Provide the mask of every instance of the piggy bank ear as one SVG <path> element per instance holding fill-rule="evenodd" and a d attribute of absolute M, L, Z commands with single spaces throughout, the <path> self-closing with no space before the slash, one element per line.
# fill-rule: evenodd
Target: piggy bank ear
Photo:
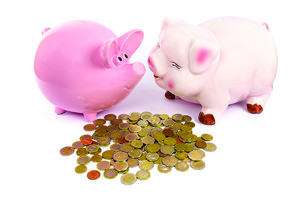
<path fill-rule="evenodd" d="M 189 65 L 190 71 L 194 74 L 200 74 L 213 65 L 217 63 L 219 57 L 220 51 L 218 45 L 212 42 L 204 40 L 196 39 L 191 42 L 191 44 L 189 52 Z"/>
<path fill-rule="evenodd" d="M 113 39 L 108 39 L 101 45 L 100 50 L 100 56 L 101 60 L 107 68 L 111 68 L 111 67 L 115 66 L 113 62 L 113 59 L 116 54 L 117 56 L 118 48 L 117 41 Z"/>
<path fill-rule="evenodd" d="M 181 20 L 170 17 L 165 17 L 162 22 L 161 32 L 162 31 L 166 29 L 175 24 L 179 23 L 183 23 L 183 21 L 181 21 Z"/>
<path fill-rule="evenodd" d="M 131 30 L 120 37 L 116 39 L 119 45 L 119 50 L 126 54 L 130 58 L 136 50 L 140 45 L 142 42 L 144 34 L 143 33 L 141 30 Z"/>

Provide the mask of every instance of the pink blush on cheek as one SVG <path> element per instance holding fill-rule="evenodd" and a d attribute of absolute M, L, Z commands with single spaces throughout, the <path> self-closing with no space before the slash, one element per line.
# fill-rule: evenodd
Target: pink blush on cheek
<path fill-rule="evenodd" d="M 171 81 L 170 80 L 167 84 L 168 88 L 173 89 L 174 87 L 174 83 Z"/>
<path fill-rule="evenodd" d="M 206 61 L 206 60 L 210 53 L 208 50 L 202 49 L 197 53 L 197 55 L 196 60 L 198 64 L 201 64 Z"/>

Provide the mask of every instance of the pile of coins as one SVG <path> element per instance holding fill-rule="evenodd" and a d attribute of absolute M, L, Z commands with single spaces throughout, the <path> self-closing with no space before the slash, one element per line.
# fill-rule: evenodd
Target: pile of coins
<path fill-rule="evenodd" d="M 74 153 L 76 148 L 76 154 L 79 156 L 77 160 L 78 165 L 75 169 L 75 172 L 81 174 L 87 171 L 87 164 L 91 161 L 96 163 L 98 170 L 93 170 L 87 173 L 87 177 L 92 180 L 100 178 L 100 171 L 104 171 L 103 174 L 105 178 L 110 179 L 116 178 L 118 174 L 122 174 L 121 179 L 122 183 L 128 185 L 132 184 L 137 180 L 147 180 L 150 176 L 150 171 L 156 163 L 158 171 L 162 173 L 167 173 L 171 171 L 173 167 L 179 171 L 186 171 L 190 167 L 196 170 L 200 170 L 204 168 L 205 164 L 202 159 L 205 155 L 204 151 L 211 152 L 216 150 L 216 145 L 210 142 L 214 138 L 209 134 L 203 134 L 199 137 L 193 133 L 192 129 L 196 126 L 189 115 L 175 114 L 170 117 L 166 114 L 155 114 L 153 115 L 149 112 L 138 113 L 133 111 L 130 115 L 122 114 L 118 116 L 111 114 L 104 115 L 104 119 L 97 119 L 90 124 L 84 125 L 84 130 L 93 132 L 93 135 L 85 134 L 80 137 L 80 141 L 76 141 L 70 146 L 65 147 L 60 150 L 61 155 L 70 155 Z M 141 169 L 135 173 L 128 173 L 129 169 L 137 166 Z M 102 151 L 105 147 L 109 147 L 108 150 Z"/>

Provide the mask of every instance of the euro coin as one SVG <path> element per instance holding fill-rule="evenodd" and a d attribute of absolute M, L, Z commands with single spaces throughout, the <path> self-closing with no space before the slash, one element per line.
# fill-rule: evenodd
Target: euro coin
<path fill-rule="evenodd" d="M 102 153 L 102 157 L 105 159 L 112 159 L 113 157 L 114 151 L 112 150 L 107 150 Z"/>
<path fill-rule="evenodd" d="M 189 158 L 194 161 L 198 161 L 202 159 L 204 155 L 203 151 L 199 150 L 194 150 L 190 152 L 189 151 L 188 156 Z"/>
<path fill-rule="evenodd" d="M 192 120 L 192 117 L 187 115 L 183 115 L 183 121 L 188 122 Z"/>
<path fill-rule="evenodd" d="M 153 137 L 149 136 L 144 136 L 146 137 L 141 138 L 141 141 L 145 144 L 147 145 L 152 144 L 156 141 L 155 140 Z"/>
<path fill-rule="evenodd" d="M 160 119 L 165 120 L 169 118 L 170 117 L 166 114 L 161 114 L 160 117 Z"/>
<path fill-rule="evenodd" d="M 100 172 L 96 170 L 93 170 L 87 173 L 87 175 L 88 179 L 93 180 L 95 180 L 99 178 L 100 176 Z"/>
<path fill-rule="evenodd" d="M 175 166 L 175 168 L 179 171 L 183 172 L 188 170 L 189 169 L 189 165 L 185 162 L 178 162 Z"/>
<path fill-rule="evenodd" d="M 79 165 L 75 168 L 75 172 L 79 174 L 81 174 L 87 171 L 87 167 L 84 165 Z"/>
<path fill-rule="evenodd" d="M 127 153 L 132 151 L 134 148 L 135 147 L 132 147 L 130 143 L 124 143 L 123 145 L 122 143 L 121 149 L 120 147 L 121 151 L 127 152 Z"/>
<path fill-rule="evenodd" d="M 196 140 L 195 146 L 199 148 L 205 148 L 207 145 L 208 144 L 204 141 L 198 140 L 197 142 Z"/>
<path fill-rule="evenodd" d="M 77 159 L 77 163 L 81 165 L 85 165 L 89 163 L 90 161 L 90 157 L 88 156 L 81 156 Z"/>
<path fill-rule="evenodd" d="M 73 143 L 72 146 L 72 147 L 76 149 L 84 147 L 83 146 L 83 144 L 79 141 L 77 141 Z"/>
<path fill-rule="evenodd" d="M 209 134 L 203 134 L 202 133 L 201 138 L 206 141 L 210 141 L 213 140 L 213 136 Z"/>
<path fill-rule="evenodd" d="M 97 163 L 101 161 L 102 160 L 102 156 L 100 155 L 93 155 L 91 158 L 92 163 L 93 162 L 97 162 Z"/>
<path fill-rule="evenodd" d="M 176 165 L 178 160 L 176 160 L 178 159 L 172 156 L 167 156 L 162 159 L 162 163 L 167 166 L 175 166 Z"/>
<path fill-rule="evenodd" d="M 159 172 L 164 173 L 169 173 L 171 171 L 172 167 L 164 165 L 165 164 L 159 164 L 157 168 Z"/>
<path fill-rule="evenodd" d="M 103 176 L 104 174 L 104 177 L 108 179 L 112 179 L 116 177 L 118 174 L 118 172 L 114 169 L 107 169 L 106 171 L 105 169 Z"/>
<path fill-rule="evenodd" d="M 110 121 L 116 119 L 116 115 L 112 114 L 108 114 L 104 116 L 104 119 L 108 121 Z"/>
<path fill-rule="evenodd" d="M 97 168 L 100 170 L 104 170 L 109 169 L 111 165 L 110 162 L 106 161 L 102 161 L 97 164 Z"/>
<path fill-rule="evenodd" d="M 211 152 L 215 151 L 217 147 L 216 146 L 215 144 L 211 143 L 207 143 L 207 146 L 203 149 L 209 152 Z"/>
<path fill-rule="evenodd" d="M 142 154 L 142 150 L 138 149 L 134 149 L 127 154 L 132 158 L 139 158 Z"/>
<path fill-rule="evenodd" d="M 68 156 L 73 154 L 74 152 L 74 148 L 69 146 L 65 146 L 67 147 L 63 147 L 60 151 L 60 154 L 64 156 Z"/>
<path fill-rule="evenodd" d="M 118 119 L 125 120 L 127 120 L 129 116 L 130 115 L 124 114 L 120 114 L 118 117 Z"/>
<path fill-rule="evenodd" d="M 128 163 L 126 162 L 117 162 L 119 161 L 113 163 L 114 168 L 118 171 L 125 171 L 128 167 Z"/>
<path fill-rule="evenodd" d="M 140 180 L 146 180 L 150 178 L 150 172 L 147 170 L 140 170 L 136 172 L 136 177 Z"/>
<path fill-rule="evenodd" d="M 99 146 L 94 144 L 89 144 L 91 145 L 88 145 L 86 149 L 87 149 L 88 152 L 92 154 L 98 152 L 99 148 Z"/>
<path fill-rule="evenodd" d="M 131 142 L 131 146 L 133 146 L 135 148 L 141 148 L 143 146 L 143 142 L 139 140 L 134 140 Z"/>
<path fill-rule="evenodd" d="M 200 170 L 204 168 L 205 167 L 205 163 L 201 160 L 197 161 L 191 161 L 190 165 L 191 167 L 192 168 L 196 170 Z"/>
<path fill-rule="evenodd" d="M 121 182 L 126 185 L 130 185 L 135 183 L 137 179 L 135 174 L 131 173 L 126 173 L 128 174 L 123 174 L 121 177 Z"/>
<path fill-rule="evenodd" d="M 142 160 L 144 161 L 140 161 L 139 164 L 139 168 L 145 170 L 150 170 L 154 167 L 154 163 L 152 162 L 147 161 L 149 160 Z"/>
<path fill-rule="evenodd" d="M 84 130 L 88 131 L 92 131 L 95 130 L 96 126 L 93 124 L 88 124 L 83 127 L 84 129 Z"/>
<path fill-rule="evenodd" d="M 164 126 L 168 126 L 167 127 L 174 125 L 175 122 L 171 119 L 164 119 L 166 120 L 162 120 L 164 121 L 162 122 Z"/>
<path fill-rule="evenodd" d="M 137 159 L 131 158 L 130 157 L 127 161 L 129 167 L 132 168 L 138 166 L 139 162 L 139 160 Z"/>
<path fill-rule="evenodd" d="M 133 141 L 137 139 L 137 135 L 135 134 L 131 134 L 133 133 L 129 134 L 125 136 L 125 140 L 127 140 L 129 142 Z"/>
<path fill-rule="evenodd" d="M 108 146 L 110 144 L 111 140 L 109 137 L 105 136 L 98 138 L 97 141 L 100 146 Z"/>
<path fill-rule="evenodd" d="M 114 160 L 117 161 L 126 161 L 128 158 L 128 154 L 126 152 L 118 151 L 116 152 L 114 152 L 113 157 Z"/>
<path fill-rule="evenodd" d="M 147 145 L 147 148 L 146 148 L 148 152 L 150 152 L 154 153 L 159 151 L 160 149 L 160 145 L 157 143 L 153 143 L 155 144 L 151 144 Z"/>
<path fill-rule="evenodd" d="M 115 151 L 119 151 L 121 147 L 121 144 L 115 143 L 117 144 L 112 144 L 110 147 L 110 149 Z"/>
<path fill-rule="evenodd" d="M 77 148 L 76 154 L 79 156 L 83 156 L 88 155 L 88 150 L 87 152 L 86 148 L 79 148 L 78 150 Z"/>
<path fill-rule="evenodd" d="M 96 126 L 103 125 L 107 122 L 106 121 L 105 119 L 97 119 L 93 121 L 93 124 Z"/>
<path fill-rule="evenodd" d="M 146 155 L 146 159 L 149 161 L 153 162 L 159 159 L 159 155 L 156 153 L 147 153 Z"/>
<path fill-rule="evenodd" d="M 183 120 L 183 116 L 180 114 L 174 114 L 172 117 L 172 119 L 176 122 L 181 122 Z"/>
<path fill-rule="evenodd" d="M 177 144 L 176 138 L 172 137 L 169 137 L 165 138 L 163 142 L 164 142 L 164 144 L 168 145 L 173 146 Z"/>
<path fill-rule="evenodd" d="M 164 154 L 169 155 L 173 154 L 174 151 L 174 147 L 169 145 L 164 145 L 160 147 L 160 152 L 162 152 Z"/>

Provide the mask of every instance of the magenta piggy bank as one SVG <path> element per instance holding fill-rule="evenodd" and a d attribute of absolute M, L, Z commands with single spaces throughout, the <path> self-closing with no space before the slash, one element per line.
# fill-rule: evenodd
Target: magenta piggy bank
<path fill-rule="evenodd" d="M 277 69 L 277 50 L 266 23 L 255 22 L 251 20 L 234 17 L 224 17 L 205 22 L 197 26 L 187 24 L 179 20 L 169 19 L 164 20 L 158 43 L 150 53 L 148 60 L 149 67 L 153 71 L 156 83 L 162 88 L 168 91 L 165 96 L 170 99 L 174 99 L 178 97 L 191 102 L 202 104 L 202 109 L 199 113 L 199 121 L 205 124 L 210 125 L 215 124 L 230 104 L 245 100 L 247 101 L 247 108 L 250 113 L 261 113 L 273 89 L 273 83 Z"/>
<path fill-rule="evenodd" d="M 118 103 L 130 94 L 132 90 L 140 80 L 145 72 L 145 66 L 141 63 L 135 63 L 131 64 L 129 60 L 141 43 L 143 39 L 143 32 L 140 30 L 133 30 L 128 32 L 120 37 L 117 37 L 113 32 L 103 25 L 89 21 L 72 21 L 51 29 L 48 28 L 43 31 L 43 38 L 37 50 L 34 65 L 34 69 L 39 87 L 45 96 L 51 103 L 55 105 L 55 111 L 58 115 L 68 111 L 79 113 L 83 113 L 86 120 L 91 121 L 95 119 L 98 112 L 108 108 Z"/>

